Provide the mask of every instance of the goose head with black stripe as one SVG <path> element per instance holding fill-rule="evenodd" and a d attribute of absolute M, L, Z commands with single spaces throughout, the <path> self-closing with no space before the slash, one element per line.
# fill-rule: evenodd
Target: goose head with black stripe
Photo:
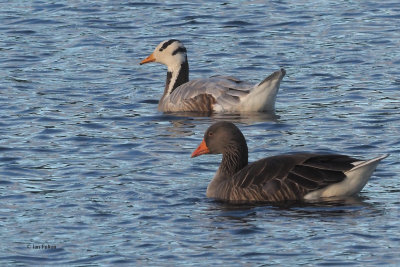
<path fill-rule="evenodd" d="M 179 112 L 183 111 L 196 112 L 204 112 L 208 113 L 215 112 L 249 112 L 274 111 L 276 97 L 281 81 L 286 73 L 284 69 L 276 71 L 258 83 L 254 84 L 246 82 L 231 76 L 222 76 L 214 75 L 209 78 L 202 78 L 189 81 L 189 66 L 188 62 L 187 51 L 182 42 L 175 39 L 165 41 L 161 42 L 149 56 L 140 62 L 140 64 L 155 62 L 163 64 L 167 66 L 167 75 L 164 93 L 159 102 L 158 109 L 164 112 Z"/>
<path fill-rule="evenodd" d="M 182 42 L 175 39 L 165 41 L 161 42 L 155 49 L 153 53 L 151 54 L 145 59 L 140 62 L 142 64 L 153 62 L 160 63 L 166 65 L 168 69 L 165 88 L 164 95 L 171 94 L 173 91 L 175 89 L 181 85 L 189 81 L 189 66 L 187 58 L 187 51 Z"/>
<path fill-rule="evenodd" d="M 192 158 L 205 154 L 222 154 L 222 161 L 214 177 L 207 188 L 207 196 L 222 201 L 247 202 L 275 202 L 292 200 L 311 201 L 352 196 L 360 192 L 367 182 L 380 161 L 389 155 L 386 154 L 369 160 L 362 160 L 339 154 L 329 154 L 309 153 L 287 154 L 267 157 L 252 163 L 248 164 L 248 150 L 245 138 L 239 129 L 233 124 L 229 122 L 217 122 L 208 128 L 201 143 L 192 154 Z"/>

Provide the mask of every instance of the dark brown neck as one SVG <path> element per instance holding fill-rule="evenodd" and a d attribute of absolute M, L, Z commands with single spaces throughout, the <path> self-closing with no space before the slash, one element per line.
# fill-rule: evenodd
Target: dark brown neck
<path fill-rule="evenodd" d="M 235 146 L 233 145 L 227 148 L 227 149 L 223 155 L 222 161 L 220 165 L 219 170 L 222 175 L 226 177 L 230 177 L 245 167 L 248 163 L 248 149 L 246 144 L 239 146 Z"/>

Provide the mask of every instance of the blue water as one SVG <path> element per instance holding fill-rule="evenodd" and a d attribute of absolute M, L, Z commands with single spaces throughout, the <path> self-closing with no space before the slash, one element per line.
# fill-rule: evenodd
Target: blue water
<path fill-rule="evenodd" d="M 139 2 L 121 1 L 1 1 L 0 9 L 0 266 L 102 266 L 215 266 L 321 265 L 396 266 L 400 260 L 400 112 L 400 4 L 396 1 L 272 1 L 193 1 Z M 191 159 L 190 155 L 200 142 L 207 127 L 220 118 L 234 121 L 242 130 L 248 141 L 251 161 L 270 155 L 301 151 L 337 152 L 364 158 L 391 153 L 380 165 L 359 197 L 323 204 L 235 206 L 218 203 L 205 198 L 206 187 L 219 164 L 220 156 L 207 156 Z M 209 117 L 180 114 L 163 114 L 157 111 L 157 102 L 163 91 L 166 68 L 158 64 L 139 66 L 139 61 L 148 56 L 159 42 L 170 38 L 181 39 L 188 49 L 192 79 L 219 74 L 236 76 L 255 83 L 281 67 L 287 70 L 278 95 L 275 114 L 221 115 Z"/>

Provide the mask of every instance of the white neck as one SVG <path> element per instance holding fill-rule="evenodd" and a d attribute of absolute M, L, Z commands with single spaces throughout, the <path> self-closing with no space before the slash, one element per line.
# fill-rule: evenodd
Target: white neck
<path fill-rule="evenodd" d="M 163 97 L 164 96 L 171 94 L 176 88 L 185 83 L 189 81 L 189 66 L 187 62 L 187 61 L 180 64 L 169 65 L 168 68 L 166 83 Z"/>
<path fill-rule="evenodd" d="M 174 87 L 176 83 L 180 72 L 182 67 L 180 66 L 182 65 L 175 65 L 171 66 L 168 66 L 168 73 L 172 73 L 171 74 L 169 81 L 169 83 L 170 84 L 166 84 L 166 94 L 170 94 L 176 87 Z M 166 82 L 168 83 L 168 81 Z"/>

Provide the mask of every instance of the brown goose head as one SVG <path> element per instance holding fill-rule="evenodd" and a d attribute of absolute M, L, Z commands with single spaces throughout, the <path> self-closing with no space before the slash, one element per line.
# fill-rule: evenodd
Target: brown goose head
<path fill-rule="evenodd" d="M 237 172 L 248 164 L 248 150 L 246 140 L 241 132 L 233 123 L 221 121 L 214 124 L 208 128 L 204 135 L 204 139 L 198 147 L 192 154 L 191 157 L 196 157 L 205 154 L 223 154 L 223 158 L 220 167 L 220 171 L 227 175 L 231 175 Z"/>

